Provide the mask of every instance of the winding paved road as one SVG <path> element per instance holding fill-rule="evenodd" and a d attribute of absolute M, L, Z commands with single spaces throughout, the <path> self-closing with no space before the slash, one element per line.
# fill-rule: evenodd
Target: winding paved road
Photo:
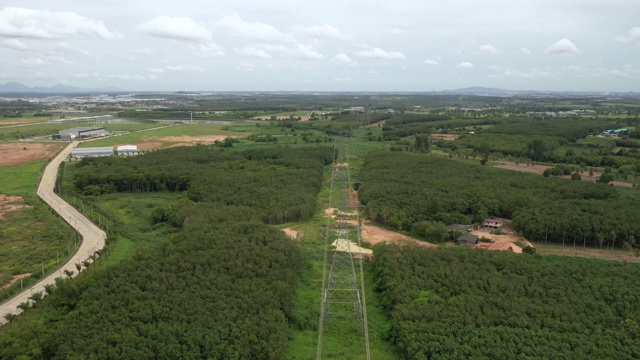
<path fill-rule="evenodd" d="M 97 250 L 101 249 L 105 246 L 106 233 L 99 228 L 64 200 L 54 193 L 54 188 L 60 164 L 68 157 L 79 142 L 73 142 L 57 155 L 46 167 L 37 190 L 37 195 L 43 200 L 82 236 L 82 240 L 78 249 L 67 262 L 60 266 L 56 271 L 29 288 L 0 305 L 0 324 L 7 323 L 3 316 L 8 313 L 20 314 L 22 311 L 16 308 L 19 304 L 28 300 L 33 292 L 44 292 L 44 286 L 48 284 L 55 284 L 55 278 L 64 276 L 64 270 L 74 271 L 73 276 L 79 275 L 74 264 L 84 261 Z"/>

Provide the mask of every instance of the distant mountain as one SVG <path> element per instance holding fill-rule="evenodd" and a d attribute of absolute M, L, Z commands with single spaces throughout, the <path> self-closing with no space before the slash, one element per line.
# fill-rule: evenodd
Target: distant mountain
<path fill-rule="evenodd" d="M 4 84 L 0 84 L 0 93 L 49 93 L 53 94 L 62 93 L 92 93 L 115 92 L 125 92 L 121 89 L 116 87 L 92 88 L 83 88 L 64 85 L 59 84 L 51 87 L 29 87 L 17 82 L 9 82 Z"/>

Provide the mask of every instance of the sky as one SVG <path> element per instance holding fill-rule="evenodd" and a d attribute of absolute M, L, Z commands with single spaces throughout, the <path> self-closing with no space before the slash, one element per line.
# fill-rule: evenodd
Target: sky
<path fill-rule="evenodd" d="M 562 91 L 640 91 L 640 0 L 320 0 L 217 0 L 213 1 L 83 0 L 0 0 L 0 83 L 15 81 L 30 86 L 51 86 L 59 84 L 88 88 L 115 87 L 132 91 L 427 91 L 480 86 L 519 90 Z"/>

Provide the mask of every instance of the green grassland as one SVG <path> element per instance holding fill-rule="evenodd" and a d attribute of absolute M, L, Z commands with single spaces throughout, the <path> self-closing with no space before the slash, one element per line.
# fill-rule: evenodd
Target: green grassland
<path fill-rule="evenodd" d="M 62 220 L 51 212 L 48 207 L 35 196 L 35 189 L 46 160 L 40 160 L 18 165 L 6 165 L 0 166 L 0 194 L 19 196 L 23 197 L 25 208 L 5 214 L 5 219 L 0 221 L 0 286 L 7 284 L 13 275 L 32 273 L 31 277 L 22 281 L 25 287 L 29 286 L 42 276 L 42 267 L 47 274 L 57 267 L 58 262 L 63 263 L 69 255 L 75 251 L 76 243 L 76 236 L 72 229 Z M 0 300 L 5 299 L 21 290 L 19 282 L 9 288 L 0 290 Z"/>

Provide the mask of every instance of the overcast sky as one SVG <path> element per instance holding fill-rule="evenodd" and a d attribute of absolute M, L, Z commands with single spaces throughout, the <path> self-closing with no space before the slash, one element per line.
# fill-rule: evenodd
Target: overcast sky
<path fill-rule="evenodd" d="M 0 83 L 16 81 L 32 87 L 62 84 L 84 87 L 114 86 L 127 90 L 296 91 L 427 91 L 482 86 L 521 90 L 640 91 L 640 0 L 468 0 L 464 1 L 408 0 L 367 1 L 363 0 L 252 0 L 178 1 L 0 0 Z"/>

